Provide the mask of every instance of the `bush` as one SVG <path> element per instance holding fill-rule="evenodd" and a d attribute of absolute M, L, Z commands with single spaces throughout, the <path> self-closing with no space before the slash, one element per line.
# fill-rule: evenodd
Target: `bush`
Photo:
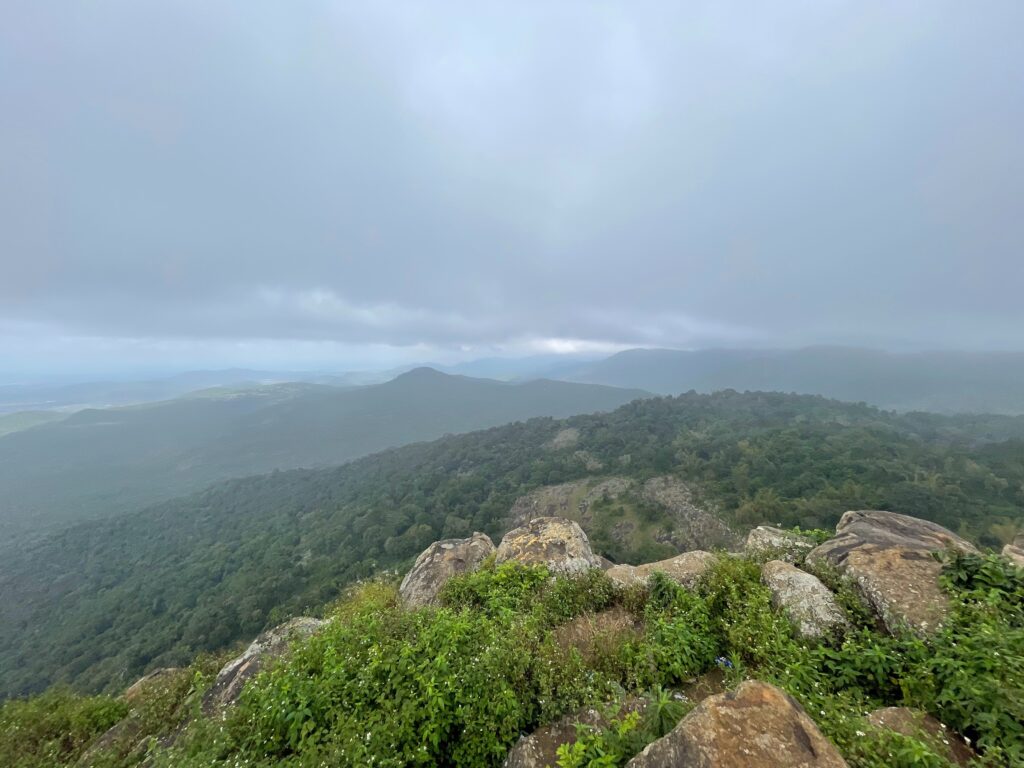
<path fill-rule="evenodd" d="M 9 768 L 50 768 L 75 762 L 91 742 L 124 717 L 129 709 L 125 703 L 106 696 L 82 697 L 65 688 L 57 687 L 28 700 L 11 700 L 0 706 L 0 764 Z"/>

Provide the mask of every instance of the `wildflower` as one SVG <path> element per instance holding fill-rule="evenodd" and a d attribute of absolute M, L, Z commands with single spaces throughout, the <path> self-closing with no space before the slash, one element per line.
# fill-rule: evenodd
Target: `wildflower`
<path fill-rule="evenodd" d="M 731 669 L 733 666 L 732 662 L 727 658 L 723 656 L 720 656 L 715 659 L 717 665 Z"/>

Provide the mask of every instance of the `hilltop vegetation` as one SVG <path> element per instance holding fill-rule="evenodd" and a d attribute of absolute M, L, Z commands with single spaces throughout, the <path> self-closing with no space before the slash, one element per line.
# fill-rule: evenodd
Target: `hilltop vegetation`
<path fill-rule="evenodd" d="M 372 580 L 352 589 L 328 611 L 331 624 L 251 681 L 225 718 L 198 716 L 198 704 L 215 668 L 205 658 L 127 703 L 105 697 L 80 697 L 60 690 L 0 707 L 0 759 L 13 768 L 72 765 L 103 732 L 130 712 L 123 725 L 90 749 L 88 766 L 128 768 L 148 755 L 147 765 L 192 768 L 223 765 L 272 766 L 499 766 L 518 736 L 588 704 L 607 712 L 608 725 L 582 729 L 575 745 L 559 748 L 558 768 L 615 768 L 671 729 L 697 701 L 672 691 L 694 690 L 693 679 L 728 688 L 749 677 L 771 682 L 793 695 L 853 768 L 953 768 L 940 741 L 873 728 L 864 713 L 883 706 L 910 706 L 933 714 L 983 752 L 977 767 L 1017 766 L 1024 757 L 1024 612 L 1024 572 L 993 556 L 960 555 L 947 559 L 943 583 L 954 603 L 948 624 L 934 636 L 882 635 L 848 584 L 834 582 L 851 629 L 820 641 L 799 640 L 785 615 L 774 610 L 756 560 L 722 556 L 691 592 L 657 573 L 649 585 L 618 589 L 600 571 L 552 580 L 546 568 L 488 561 L 477 571 L 452 579 L 442 590 L 440 608 L 403 610 L 390 579 Z M 561 631 L 572 623 L 600 627 L 599 617 L 613 613 L 633 618 L 584 635 Z M 647 706 L 622 710 L 622 705 L 640 699 Z"/>
<path fill-rule="evenodd" d="M 537 416 L 562 416 L 612 409 L 645 394 L 639 391 L 553 381 L 535 381 L 517 385 L 448 375 L 421 368 L 379 385 L 343 388 L 301 382 L 243 389 L 215 388 L 161 403 L 78 412 L 58 422 L 0 437 L 0 540 L 97 517 L 108 517 L 203 488 L 215 481 L 282 469 L 330 466 L 383 449 Z"/>
<path fill-rule="evenodd" d="M 86 691 L 117 690 L 151 667 L 186 664 L 194 655 L 245 640 L 288 616 L 330 602 L 353 581 L 386 568 L 403 567 L 430 542 L 479 530 L 499 537 L 515 499 L 534 488 L 593 476 L 594 461 L 618 476 L 642 478 L 674 473 L 729 519 L 745 528 L 765 521 L 807 528 L 831 528 L 845 509 L 891 509 L 936 521 L 990 547 L 1010 540 L 1020 527 L 1024 498 L 1024 446 L 1016 420 L 951 418 L 918 414 L 902 416 L 814 397 L 726 393 L 635 401 L 609 414 L 534 420 L 390 451 L 333 469 L 280 472 L 227 483 L 114 520 L 82 524 L 5 555 L 0 580 L 0 690 L 5 696 L 39 690 L 62 680 Z M 573 444 L 558 448 L 554 439 L 568 427 L 579 433 Z M 637 562 L 649 553 L 624 551 L 618 559 Z"/>

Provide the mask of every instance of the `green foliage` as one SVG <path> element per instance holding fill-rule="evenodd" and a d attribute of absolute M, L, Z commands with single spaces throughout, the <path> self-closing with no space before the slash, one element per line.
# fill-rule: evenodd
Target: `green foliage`
<path fill-rule="evenodd" d="M 518 736 L 586 705 L 607 711 L 607 727 L 579 726 L 577 741 L 558 750 L 560 768 L 621 767 L 646 744 L 671 730 L 692 703 L 679 695 L 697 678 L 721 666 L 730 685 L 750 676 L 776 684 L 795 696 L 854 768 L 951 768 L 938 743 L 870 727 L 863 713 L 882 706 L 912 706 L 933 715 L 977 744 L 985 767 L 1020 765 L 1024 754 L 1024 572 L 995 557 L 950 554 L 942 577 L 954 607 L 943 629 L 931 637 L 883 635 L 867 622 L 829 643 L 796 640 L 788 621 L 773 610 L 756 562 L 723 555 L 693 592 L 655 574 L 645 592 L 613 589 L 603 573 L 552 579 L 544 569 L 488 562 L 479 570 L 453 579 L 444 590 L 442 607 L 406 612 L 398 602 L 392 579 L 362 582 L 331 608 L 328 629 L 294 647 L 291 656 L 252 680 L 225 721 L 198 719 L 172 748 L 156 748 L 150 756 L 156 766 L 194 768 L 227 764 L 256 766 L 379 765 L 498 766 Z M 111 699 L 82 697 L 57 689 L 33 700 L 8 702 L 0 712 L 3 729 L 0 756 L 17 755 L 16 768 L 71 764 L 94 737 L 125 713 L 126 706 Z M 134 706 L 125 723 L 137 723 L 131 738 L 163 734 L 196 713 L 195 704 L 217 663 L 207 659 Z M 631 606 L 642 611 L 642 627 L 602 654 L 582 653 L 565 629 L 577 621 L 623 612 Z M 125 768 L 136 760 L 114 741 L 96 753 L 95 766 Z M 642 714 L 622 702 L 646 698 Z"/>
<path fill-rule="evenodd" d="M 558 747 L 558 768 L 614 768 L 624 765 L 649 743 L 665 735 L 677 724 L 689 707 L 668 691 L 657 685 L 642 701 L 644 706 L 611 718 L 608 725 L 601 728 L 582 724 L 577 725 L 576 741 Z"/>
<path fill-rule="evenodd" d="M 0 706 L 0 764 L 9 768 L 48 768 L 73 763 L 94 739 L 105 732 L 127 713 L 128 707 L 122 702 L 105 696 L 82 697 L 65 688 L 58 687 L 27 700 L 12 699 Z"/>
<path fill-rule="evenodd" d="M 42 539 L 21 551 L 7 551 L 0 595 L 0 696 L 26 694 L 65 679 L 84 692 L 117 691 L 154 666 L 182 666 L 199 654 L 250 640 L 261 630 L 337 599 L 349 584 L 388 568 L 403 569 L 425 541 L 476 530 L 500 537 L 515 498 L 536 488 L 590 476 L 579 450 L 611 471 L 638 480 L 668 471 L 681 477 L 725 516 L 741 523 L 756 498 L 773 517 L 750 522 L 829 529 L 847 508 L 887 508 L 930 519 L 991 544 L 1015 529 L 1024 508 L 1024 442 L 1004 439 L 1015 432 L 1001 420 L 894 414 L 819 398 L 772 394 L 726 392 L 637 401 L 615 411 L 563 420 L 540 419 L 390 451 L 337 468 L 281 472 L 234 481 L 112 521 L 89 523 Z M 616 541 L 612 525 L 603 545 L 621 561 L 653 560 L 665 555 L 664 546 L 647 535 L 635 541 Z M 551 439 L 568 426 L 580 433 L 575 446 L 555 450 Z M 636 505 L 638 521 L 655 511 Z M 852 592 L 843 600 L 855 611 Z"/>

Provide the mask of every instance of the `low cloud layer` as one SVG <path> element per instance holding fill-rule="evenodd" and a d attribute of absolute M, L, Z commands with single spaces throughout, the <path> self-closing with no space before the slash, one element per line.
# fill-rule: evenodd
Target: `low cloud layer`
<path fill-rule="evenodd" d="M 797 2 L 756 7 L 745 3 L 311 3 L 109 2 L 71 4 L 39 0 L 0 9 L 0 266 L 0 372 L 157 358 L 173 348 L 175 363 L 360 363 L 545 351 L 606 351 L 632 346 L 856 344 L 890 347 L 1024 349 L 1024 58 L 1019 45 L 1024 6 L 1016 2 Z"/>

